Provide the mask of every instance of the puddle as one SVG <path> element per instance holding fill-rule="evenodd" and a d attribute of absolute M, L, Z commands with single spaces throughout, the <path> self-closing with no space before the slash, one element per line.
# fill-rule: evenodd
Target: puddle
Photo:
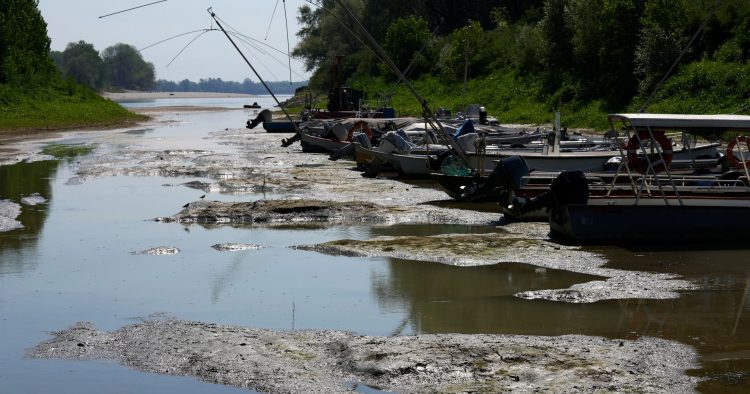
<path fill-rule="evenodd" d="M 242 129 L 247 116 L 242 110 L 225 112 L 167 113 L 145 133 L 97 132 L 71 136 L 67 143 L 95 142 L 95 152 L 71 162 L 39 161 L 0 167 L 0 197 L 21 207 L 17 219 L 24 227 L 0 234 L 0 368 L 3 384 L 11 392 L 45 392 L 51 387 L 70 387 L 77 392 L 99 392 L 105 381 L 132 391 L 189 392 L 231 392 L 232 388 L 202 383 L 192 379 L 152 375 L 109 364 L 24 359 L 25 350 L 48 338 L 48 331 L 62 329 L 78 321 L 90 321 L 102 330 L 115 330 L 156 313 L 167 313 L 181 319 L 277 330 L 305 329 L 350 331 L 368 335 L 466 333 L 538 335 L 583 335 L 633 339 L 649 336 L 687 343 L 698 350 L 702 367 L 692 374 L 707 378 L 698 388 L 709 392 L 740 389 L 748 385 L 750 330 L 748 285 L 750 281 L 749 250 L 740 245 L 728 251 L 640 251 L 599 248 L 582 250 L 606 262 L 602 269 L 651 272 L 683 278 L 699 288 L 680 292 L 678 298 L 612 300 L 581 304 L 517 298 L 514 294 L 547 289 L 563 289 L 602 278 L 551 265 L 541 268 L 528 248 L 505 248 L 507 256 L 527 256 L 526 263 L 463 267 L 385 257 L 345 257 L 295 249 L 291 246 L 348 240 L 363 241 L 379 237 L 422 237 L 477 234 L 488 236 L 511 234 L 519 245 L 545 243 L 548 230 L 543 224 L 510 223 L 496 228 L 500 216 L 493 210 L 446 209 L 424 202 L 444 200 L 444 193 L 417 183 L 403 183 L 382 179 L 361 181 L 349 162 L 318 166 L 327 161 L 325 155 L 310 156 L 277 147 L 276 137 Z M 151 218 L 177 214 L 185 204 L 201 200 L 251 202 L 265 197 L 278 199 L 293 197 L 338 201 L 359 200 L 401 210 L 398 225 L 332 225 L 290 223 L 271 228 L 241 225 L 206 225 L 152 222 Z M 179 254 L 156 256 L 131 255 L 161 245 L 179 248 Z M 261 248 L 242 252 L 218 252 L 213 245 L 253 245 Z M 547 243 L 550 255 L 566 253 L 566 247 Z M 21 204 L 21 200 L 37 193 L 39 205 Z M 488 248 L 486 258 L 513 262 Z M 440 223 L 414 224 L 420 218 L 438 219 Z M 578 260 L 571 254 L 567 268 Z"/>

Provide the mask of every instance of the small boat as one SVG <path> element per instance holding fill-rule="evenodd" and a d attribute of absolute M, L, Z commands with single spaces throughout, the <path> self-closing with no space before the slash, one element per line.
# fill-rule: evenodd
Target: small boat
<path fill-rule="evenodd" d="M 374 133 L 379 134 L 381 130 L 401 128 L 411 125 L 417 120 L 414 118 L 381 118 L 377 119 L 365 118 L 350 118 L 346 119 L 326 120 L 311 120 L 300 125 L 301 133 L 299 137 L 302 146 L 303 152 L 334 153 L 348 146 L 356 133 L 364 133 L 369 141 L 373 137 Z"/>
<path fill-rule="evenodd" d="M 256 102 L 251 103 L 253 104 L 247 104 L 243 105 L 244 108 L 253 109 L 258 109 L 263 108 Z"/>
<path fill-rule="evenodd" d="M 562 196 L 574 196 L 574 198 L 557 198 L 557 203 L 551 205 L 549 217 L 551 234 L 582 243 L 599 243 L 691 241 L 747 239 L 750 235 L 750 182 L 748 145 L 744 137 L 736 137 L 727 149 L 727 155 L 732 157 L 732 163 L 739 167 L 737 179 L 724 179 L 712 174 L 686 182 L 673 175 L 669 165 L 672 157 L 671 146 L 663 134 L 668 130 L 680 130 L 696 135 L 710 135 L 729 132 L 750 132 L 750 116 L 738 115 L 686 115 L 637 113 L 639 114 L 609 114 L 610 123 L 614 130 L 623 129 L 629 137 L 627 150 L 622 153 L 626 171 L 631 180 L 627 193 L 611 185 L 604 195 L 590 194 L 585 181 L 561 182 Z M 634 177 L 640 172 L 645 181 L 636 184 Z M 739 147 L 739 160 L 735 155 L 734 147 Z M 572 180 L 576 176 L 566 176 Z"/>

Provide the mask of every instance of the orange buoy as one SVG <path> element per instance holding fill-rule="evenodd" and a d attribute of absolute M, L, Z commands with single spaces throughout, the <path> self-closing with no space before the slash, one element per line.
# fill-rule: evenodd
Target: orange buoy
<path fill-rule="evenodd" d="M 662 161 L 658 153 L 648 155 L 648 158 L 639 156 L 640 146 L 639 141 L 650 140 L 649 132 L 646 130 L 640 130 L 637 134 L 632 136 L 629 140 L 627 146 L 627 152 L 628 166 L 643 174 L 647 173 L 650 163 L 654 173 L 659 173 L 670 167 L 672 160 L 673 152 L 671 143 L 662 130 L 653 133 L 653 138 L 661 147 L 661 153 Z"/>

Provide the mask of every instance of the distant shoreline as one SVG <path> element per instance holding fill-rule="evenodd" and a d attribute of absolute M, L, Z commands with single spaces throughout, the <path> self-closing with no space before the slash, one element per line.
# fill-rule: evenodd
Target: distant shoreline
<path fill-rule="evenodd" d="M 105 92 L 101 94 L 104 97 L 116 102 L 123 101 L 160 99 L 173 98 L 179 99 L 186 98 L 240 98 L 245 97 L 250 98 L 257 97 L 257 95 L 230 93 L 198 92 L 147 92 L 130 91 L 126 92 Z"/>

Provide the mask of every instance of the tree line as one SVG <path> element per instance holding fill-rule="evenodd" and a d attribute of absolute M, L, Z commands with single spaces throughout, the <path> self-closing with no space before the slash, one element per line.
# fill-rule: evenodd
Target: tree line
<path fill-rule="evenodd" d="M 154 90 L 164 92 L 215 92 L 230 93 L 253 94 L 257 95 L 262 94 L 269 94 L 261 83 L 254 82 L 248 78 L 241 82 L 231 81 L 225 81 L 220 78 L 207 78 L 194 82 L 187 79 L 177 82 L 160 79 L 156 83 Z M 286 81 L 278 81 L 274 82 L 265 82 L 275 94 L 294 94 L 297 88 L 307 84 L 307 81 L 290 83 Z"/>
<path fill-rule="evenodd" d="M 549 0 L 470 0 L 459 3 L 447 0 L 343 0 L 399 67 L 415 80 L 436 76 L 446 87 L 461 84 L 465 75 L 468 79 L 513 80 L 537 100 L 553 105 L 598 101 L 605 110 L 618 110 L 642 104 L 682 53 L 682 59 L 669 77 L 687 73 L 685 89 L 726 89 L 713 95 L 719 100 L 731 93 L 731 99 L 750 104 L 750 79 L 746 77 L 750 55 L 750 2 L 746 0 Z M 376 78 L 394 82 L 395 78 L 363 43 L 362 34 L 336 0 L 321 0 L 321 7 L 302 6 L 299 10 L 300 42 L 292 53 L 305 59 L 307 70 L 313 71 L 310 87 L 325 89 L 332 83 L 330 65 L 336 55 L 345 55 L 344 74 L 352 85 Z"/>
<path fill-rule="evenodd" d="M 108 47 L 100 53 L 95 49 L 93 45 L 84 41 L 80 41 L 76 43 L 69 43 L 64 51 L 50 51 L 50 56 L 61 73 L 65 76 L 73 79 L 78 83 L 97 90 L 108 89 L 151 90 L 155 85 L 155 69 L 153 64 L 145 61 L 140 52 L 133 46 L 121 43 Z"/>

